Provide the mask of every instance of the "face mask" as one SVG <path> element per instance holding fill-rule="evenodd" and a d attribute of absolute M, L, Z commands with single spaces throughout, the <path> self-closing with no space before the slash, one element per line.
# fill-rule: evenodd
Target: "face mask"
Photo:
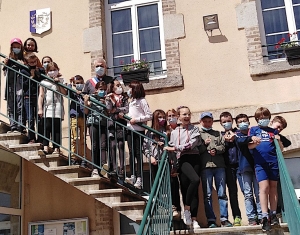
<path fill-rule="evenodd" d="M 48 64 L 49 63 L 44 63 L 43 65 L 44 69 L 46 69 Z"/>
<path fill-rule="evenodd" d="M 158 118 L 159 124 L 159 125 L 164 126 L 166 121 L 164 118 Z"/>
<path fill-rule="evenodd" d="M 53 78 L 57 77 L 58 73 L 58 71 L 56 70 L 54 71 L 49 71 L 48 74 L 49 77 Z"/>
<path fill-rule="evenodd" d="M 100 97 L 104 97 L 106 93 L 105 90 L 99 90 L 98 93 L 99 98 Z"/>
<path fill-rule="evenodd" d="M 240 123 L 239 122 L 238 126 L 240 130 L 248 130 L 249 124 L 250 123 L 244 122 Z"/>
<path fill-rule="evenodd" d="M 225 122 L 227 123 L 223 123 L 222 126 L 223 126 L 225 130 L 229 130 L 232 129 L 232 122 Z"/>
<path fill-rule="evenodd" d="M 36 69 L 36 66 L 29 66 L 29 68 L 30 70 L 35 69 Z"/>
<path fill-rule="evenodd" d="M 78 91 L 82 91 L 84 86 L 84 84 L 76 84 L 76 88 Z"/>
<path fill-rule="evenodd" d="M 130 98 L 132 95 L 131 91 L 132 93 L 132 90 L 130 88 L 127 92 L 128 97 Z"/>
<path fill-rule="evenodd" d="M 208 128 L 202 127 L 202 130 L 207 131 L 211 130 L 213 128 Z"/>
<path fill-rule="evenodd" d="M 122 87 L 117 87 L 115 91 L 115 93 L 119 95 L 122 94 L 123 90 Z"/>
<path fill-rule="evenodd" d="M 258 125 L 263 127 L 267 127 L 269 125 L 270 121 L 269 119 L 262 119 L 258 120 Z"/>
<path fill-rule="evenodd" d="M 21 51 L 21 49 L 19 48 L 12 48 L 12 49 L 15 54 L 19 54 Z"/>
<path fill-rule="evenodd" d="M 177 125 L 177 118 L 175 117 L 170 117 L 172 118 L 168 118 L 170 119 L 168 120 L 170 124 L 175 124 L 176 123 Z"/>
<path fill-rule="evenodd" d="M 102 67 L 96 67 L 95 70 L 96 74 L 101 77 L 102 76 L 105 74 L 105 69 Z"/>

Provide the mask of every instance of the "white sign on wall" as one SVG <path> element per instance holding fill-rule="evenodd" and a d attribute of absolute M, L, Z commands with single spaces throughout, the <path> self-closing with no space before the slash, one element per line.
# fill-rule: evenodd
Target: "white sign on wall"
<path fill-rule="evenodd" d="M 50 8 L 43 8 L 45 9 L 41 9 L 30 11 L 30 32 L 33 33 L 41 34 L 51 29 L 51 13 Z"/>

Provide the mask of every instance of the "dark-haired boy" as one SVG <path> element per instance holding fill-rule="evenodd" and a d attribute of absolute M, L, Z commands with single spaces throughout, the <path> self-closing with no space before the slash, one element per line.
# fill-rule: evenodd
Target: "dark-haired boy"
<path fill-rule="evenodd" d="M 219 131 L 212 130 L 213 120 L 213 115 L 209 112 L 205 112 L 200 115 L 200 122 L 201 126 L 200 134 L 203 144 L 199 146 L 200 155 L 201 163 L 201 177 L 204 200 L 206 217 L 207 217 L 208 225 L 209 228 L 213 228 L 217 227 L 216 222 L 216 218 L 215 214 L 213 210 L 212 201 L 212 192 L 213 178 L 214 180 L 219 202 L 221 226 L 224 227 L 232 227 L 232 224 L 228 220 L 228 199 L 226 193 L 226 183 L 225 164 L 223 154 L 225 150 L 225 146 L 224 139 Z"/>
<path fill-rule="evenodd" d="M 238 196 L 237 180 L 238 180 L 242 193 L 243 191 L 243 185 L 241 179 L 240 174 L 238 174 L 238 168 L 239 164 L 238 159 L 238 149 L 234 140 L 233 139 L 236 129 L 236 128 L 232 129 L 233 121 L 232 115 L 228 112 L 222 112 L 220 115 L 220 123 L 224 129 L 221 133 L 224 137 L 225 141 L 225 151 L 223 155 L 224 157 L 226 168 L 225 167 L 226 177 L 226 184 L 228 189 L 231 208 L 232 210 L 232 214 L 234 218 L 234 226 L 241 226 L 241 212 L 239 207 Z"/>
<path fill-rule="evenodd" d="M 250 137 L 248 135 L 249 126 L 250 124 L 248 116 L 245 114 L 238 114 L 235 119 L 238 130 L 234 133 L 236 134 L 235 141 L 238 147 L 239 163 L 238 172 L 241 176 L 243 185 L 243 190 L 245 201 L 245 207 L 249 225 L 257 225 L 258 221 L 262 219 L 260 202 L 259 199 L 259 187 L 256 178 L 254 170 L 254 161 L 253 157 L 250 152 L 248 147 L 248 143 L 253 142 L 259 142 L 260 140 L 259 138 L 254 136 Z M 255 199 L 254 201 L 253 190 L 255 195 Z"/>

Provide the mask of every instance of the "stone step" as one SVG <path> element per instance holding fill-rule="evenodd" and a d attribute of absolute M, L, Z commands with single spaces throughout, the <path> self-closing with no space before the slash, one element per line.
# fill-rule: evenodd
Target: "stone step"
<path fill-rule="evenodd" d="M 101 182 L 101 178 L 99 177 L 84 177 L 80 178 L 76 178 L 68 179 L 66 181 L 70 184 L 82 191 L 87 193 L 92 190 L 96 190 L 107 189 L 99 182 Z"/>
<path fill-rule="evenodd" d="M 33 156 L 29 156 L 29 161 L 44 169 L 46 169 L 50 167 L 55 167 L 64 166 L 68 165 L 68 161 L 65 158 L 58 154 L 50 154 L 48 155 L 43 156 L 37 155 Z"/>
<path fill-rule="evenodd" d="M 22 144 L 27 142 L 27 137 L 24 135 L 20 133 L 2 133 L 4 134 L 0 134 L 0 144 L 6 147 L 8 147 L 10 145 L 15 145 Z"/>
<path fill-rule="evenodd" d="M 120 213 L 126 216 L 132 220 L 135 221 L 140 220 L 140 219 L 143 215 L 144 209 L 146 205 L 147 204 L 143 201 L 137 201 L 133 202 L 128 202 L 112 203 L 112 208 L 116 210 Z"/>
<path fill-rule="evenodd" d="M 122 189 L 118 189 L 109 189 L 95 190 L 91 190 L 87 193 L 92 196 L 106 205 L 110 206 L 111 208 L 112 204 L 113 203 L 118 203 L 122 202 L 122 198 L 124 194 L 124 190 Z"/>
<path fill-rule="evenodd" d="M 20 156 L 28 160 L 29 160 L 29 157 L 32 156 L 37 155 L 38 150 L 42 148 L 42 145 L 39 143 L 35 143 L 31 144 L 21 144 L 9 145 L 8 148 Z"/>
<path fill-rule="evenodd" d="M 64 180 L 71 178 L 76 178 L 87 177 L 91 175 L 91 170 L 86 168 L 84 168 L 78 165 L 73 165 L 71 166 L 65 166 L 53 167 L 49 167 L 47 171 L 51 173 Z"/>
<path fill-rule="evenodd" d="M 172 231 L 171 230 L 170 235 L 181 234 L 195 234 L 216 235 L 255 235 L 266 235 L 264 234 L 273 235 L 288 235 L 290 234 L 286 223 L 283 223 L 279 226 L 273 227 L 271 231 L 267 233 L 262 231 L 261 225 L 251 226 L 228 227 L 208 228 L 202 228 L 194 230 L 193 229 L 189 230 L 180 230 Z"/>

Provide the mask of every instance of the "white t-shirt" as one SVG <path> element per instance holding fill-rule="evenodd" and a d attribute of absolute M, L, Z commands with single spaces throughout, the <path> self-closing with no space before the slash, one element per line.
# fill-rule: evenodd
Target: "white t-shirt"
<path fill-rule="evenodd" d="M 140 98 L 142 99 L 133 99 L 129 104 L 129 109 L 128 116 L 137 120 L 137 122 L 141 122 L 146 124 L 146 122 L 152 119 L 152 113 L 147 102 L 145 98 Z M 132 125 L 128 122 L 127 126 L 132 129 L 137 131 L 141 131 L 145 130 L 144 128 L 136 124 Z"/>

